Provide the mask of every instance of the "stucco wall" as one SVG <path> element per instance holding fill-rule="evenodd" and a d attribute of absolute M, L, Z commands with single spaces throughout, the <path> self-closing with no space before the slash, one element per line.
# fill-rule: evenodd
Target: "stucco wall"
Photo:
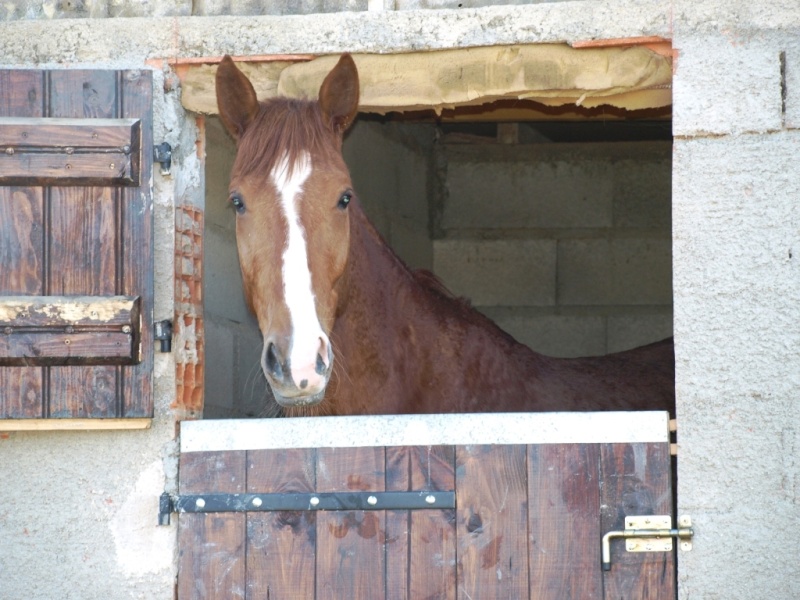
<path fill-rule="evenodd" d="M 319 17 L 178 17 L 48 20 L 45 14 L 4 23 L 0 41 L 0 66 L 35 67 L 73 66 L 142 68 L 146 59 L 205 56 L 350 51 L 386 52 L 475 45 L 572 41 L 657 35 L 673 39 L 678 52 L 675 73 L 673 193 L 673 253 L 679 433 L 679 506 L 695 520 L 695 550 L 679 556 L 680 598 L 794 598 L 800 596 L 800 558 L 793 525 L 800 519 L 797 409 L 800 337 L 797 300 L 800 296 L 798 155 L 800 112 L 800 7 L 795 0 L 769 0 L 765 2 L 596 0 L 463 10 L 336 13 Z M 156 495 L 174 483 L 174 362 L 169 355 L 156 356 L 156 419 L 150 431 L 122 433 L 14 433 L 0 436 L 0 537 L 0 597 L 12 599 L 173 598 L 174 530 L 155 526 Z M 173 206 L 203 202 L 196 197 L 203 178 L 195 155 L 193 123 L 174 102 L 175 92 L 156 93 L 156 141 L 169 140 L 177 150 L 171 179 L 154 175 L 157 283 L 156 319 L 172 315 Z M 157 90 L 162 88 L 162 62 L 156 74 Z"/>
<path fill-rule="evenodd" d="M 800 404 L 800 259 L 800 168 L 796 162 L 800 146 L 800 5 L 793 1 L 758 4 L 679 1 L 675 2 L 674 45 L 679 53 L 674 81 L 673 229 L 676 365 L 680 452 L 678 484 L 680 512 L 692 515 L 697 531 L 694 551 L 679 555 L 680 598 L 795 598 L 800 596 L 800 548 L 785 525 L 800 520 L 800 432 L 797 415 Z"/>

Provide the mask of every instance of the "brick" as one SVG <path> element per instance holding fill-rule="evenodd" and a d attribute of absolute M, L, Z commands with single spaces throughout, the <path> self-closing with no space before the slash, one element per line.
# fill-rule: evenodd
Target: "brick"
<path fill-rule="evenodd" d="M 588 239 L 584 240 L 561 240 L 558 246 L 558 300 L 560 305 L 624 305 L 671 304 L 672 299 L 671 276 L 671 244 L 669 239 Z"/>
<path fill-rule="evenodd" d="M 671 142 L 649 142 L 632 145 L 640 156 L 624 157 L 614 163 L 613 200 L 614 226 L 626 228 L 654 228 L 669 232 L 671 227 L 671 160 L 672 146 Z"/>
<path fill-rule="evenodd" d="M 555 242 L 544 240 L 475 241 L 471 240 L 436 240 L 434 244 L 434 271 L 453 293 L 469 298 L 476 306 L 517 305 L 552 305 L 555 301 L 555 267 L 556 247 Z"/>
<path fill-rule="evenodd" d="M 776 131 L 782 127 L 782 87 L 780 61 L 781 48 L 774 38 L 762 36 L 756 37 L 733 33 L 707 33 L 678 38 L 674 43 L 678 52 L 673 85 L 673 99 L 674 105 L 673 134 L 680 136 Z"/>

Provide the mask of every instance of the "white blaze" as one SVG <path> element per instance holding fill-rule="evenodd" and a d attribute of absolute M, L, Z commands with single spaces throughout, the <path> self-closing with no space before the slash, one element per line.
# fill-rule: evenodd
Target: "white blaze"
<path fill-rule="evenodd" d="M 305 232 L 300 220 L 297 206 L 303 185 L 310 175 L 312 167 L 309 154 L 304 152 L 290 170 L 287 156 L 278 162 L 270 174 L 271 179 L 278 191 L 288 227 L 287 243 L 283 255 L 282 271 L 285 299 L 291 319 L 292 336 L 289 360 L 294 383 L 299 387 L 302 380 L 306 380 L 309 391 L 324 384 L 324 379 L 315 372 L 317 359 L 323 339 L 327 349 L 327 337 L 323 332 L 317 315 L 309 265 Z"/>

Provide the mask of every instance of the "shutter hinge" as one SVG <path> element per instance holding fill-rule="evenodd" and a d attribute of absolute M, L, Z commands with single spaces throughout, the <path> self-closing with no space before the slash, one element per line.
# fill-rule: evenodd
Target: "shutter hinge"
<path fill-rule="evenodd" d="M 691 516 L 680 516 L 678 529 L 672 529 L 672 518 L 668 515 L 649 515 L 645 516 L 629 516 L 625 518 L 625 531 L 611 531 L 605 534 L 602 539 L 602 566 L 604 571 L 609 571 L 611 567 L 611 560 L 610 541 L 614 538 L 622 538 L 626 540 L 626 551 L 631 552 L 670 552 L 673 548 L 673 538 L 680 540 L 680 548 L 684 551 L 691 551 L 693 533 Z"/>
<path fill-rule="evenodd" d="M 160 171 L 162 175 L 169 175 L 171 170 L 172 147 L 167 141 L 153 147 L 153 157 L 154 161 L 160 164 Z"/>
<path fill-rule="evenodd" d="M 160 352 L 165 353 L 171 352 L 171 347 L 173 327 L 172 320 L 164 320 L 153 323 L 155 331 L 154 335 L 154 339 L 160 342 Z"/>
<path fill-rule="evenodd" d="M 187 513 L 243 512 L 372 510 L 410 510 L 433 509 L 443 510 L 455 508 L 455 491 L 398 491 L 394 492 L 305 492 L 232 494 L 215 493 L 172 496 L 166 492 L 161 495 L 159 511 L 159 525 L 170 525 L 170 512 Z"/>

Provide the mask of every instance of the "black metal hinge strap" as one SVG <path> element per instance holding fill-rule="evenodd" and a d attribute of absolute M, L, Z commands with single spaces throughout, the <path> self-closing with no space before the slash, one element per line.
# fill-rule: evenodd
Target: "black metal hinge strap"
<path fill-rule="evenodd" d="M 350 492 L 304 493 L 228 494 L 189 494 L 172 497 L 165 493 L 161 498 L 159 521 L 162 524 L 169 524 L 169 512 L 188 513 L 292 511 L 381 510 L 455 509 L 455 491 L 407 491 L 405 492 Z"/>

